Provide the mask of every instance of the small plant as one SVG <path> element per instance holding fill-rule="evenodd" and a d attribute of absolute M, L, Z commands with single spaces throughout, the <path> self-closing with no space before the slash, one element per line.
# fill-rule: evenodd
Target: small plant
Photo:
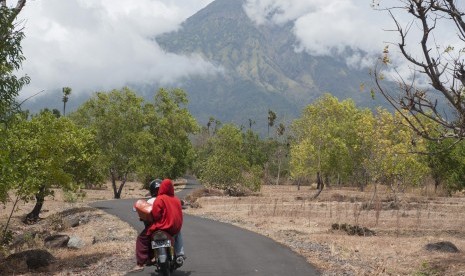
<path fill-rule="evenodd" d="M 438 270 L 433 268 L 427 261 L 423 261 L 419 270 L 412 275 L 417 276 L 437 276 L 441 275 L 439 271 Z"/>
<path fill-rule="evenodd" d="M 5 246 L 9 244 L 13 241 L 13 231 L 9 230 L 5 230 L 7 231 L 4 231 L 3 236 L 1 238 L 0 242 L 0 246 Z M 4 229 L 4 228 L 3 224 L 0 228 L 0 229 Z"/>
<path fill-rule="evenodd" d="M 63 219 L 60 215 L 55 215 L 57 214 L 50 216 L 50 222 L 49 222 L 52 229 L 56 231 L 61 231 L 65 229 L 65 225 Z"/>
<path fill-rule="evenodd" d="M 85 193 L 84 191 L 79 191 L 75 192 L 71 191 L 64 191 L 63 198 L 64 196 L 64 201 L 70 203 L 74 203 L 78 201 L 80 199 L 84 198 L 86 194 Z"/>

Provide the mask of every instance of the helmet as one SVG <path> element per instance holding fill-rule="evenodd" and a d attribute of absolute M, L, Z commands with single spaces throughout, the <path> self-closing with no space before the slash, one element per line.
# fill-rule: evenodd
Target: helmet
<path fill-rule="evenodd" d="M 159 188 L 161 184 L 162 180 L 160 179 L 156 179 L 152 181 L 151 181 L 149 185 L 149 189 L 151 196 L 157 196 Z"/>

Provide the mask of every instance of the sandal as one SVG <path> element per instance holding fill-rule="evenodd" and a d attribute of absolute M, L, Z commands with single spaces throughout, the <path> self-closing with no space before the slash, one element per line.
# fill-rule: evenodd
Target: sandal
<path fill-rule="evenodd" d="M 144 270 L 144 266 L 138 265 L 136 265 L 133 269 L 129 271 L 130 273 L 133 272 L 139 272 Z"/>

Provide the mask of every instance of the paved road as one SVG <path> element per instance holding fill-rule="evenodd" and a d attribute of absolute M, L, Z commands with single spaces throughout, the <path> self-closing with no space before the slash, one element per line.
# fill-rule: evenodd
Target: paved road
<path fill-rule="evenodd" d="M 305 259 L 297 255 L 287 248 L 266 237 L 257 234 L 228 224 L 222 223 L 185 214 L 184 218 L 183 233 L 184 243 L 187 259 L 183 267 L 174 272 L 172 276 L 202 276 L 206 275 L 225 276 L 249 275 L 262 276 L 311 276 L 320 274 L 317 270 L 308 264 Z M 93 203 L 92 205 L 118 217 L 140 231 L 144 228 L 132 209 L 133 199 L 122 199 L 118 200 L 104 201 Z M 182 198 L 200 184 L 194 179 L 189 179 L 186 189 L 176 194 Z M 143 272 L 127 274 L 130 275 L 157 275 L 152 267 L 147 267 Z"/>

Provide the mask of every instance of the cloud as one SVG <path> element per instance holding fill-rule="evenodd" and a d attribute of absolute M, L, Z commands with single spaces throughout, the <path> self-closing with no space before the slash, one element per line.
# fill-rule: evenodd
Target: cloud
<path fill-rule="evenodd" d="M 128 83 L 158 82 L 169 83 L 186 76 L 197 74 L 214 74 L 219 70 L 198 56 L 180 56 L 164 52 L 155 42 L 154 37 L 159 34 L 177 29 L 184 20 L 213 0 L 181 1 L 159 0 L 139 0 L 135 1 L 117 0 L 42 0 L 40 1 L 28 1 L 20 16 L 24 21 L 26 37 L 23 42 L 23 50 L 26 60 L 23 64 L 23 72 L 31 76 L 31 84 L 24 88 L 22 95 L 27 96 L 42 90 L 48 90 L 69 86 L 73 88 L 73 92 L 85 91 L 89 92 L 102 89 L 107 90 L 121 87 Z"/>
<path fill-rule="evenodd" d="M 395 29 L 395 24 L 386 10 L 382 11 L 373 9 L 371 1 L 349 0 L 247 0 L 244 8 L 249 17 L 258 24 L 282 24 L 290 21 L 294 22 L 294 34 L 298 40 L 297 51 L 305 51 L 312 55 L 323 56 L 337 56 L 344 59 L 350 67 L 364 67 L 372 65 L 381 54 L 386 45 L 399 42 L 399 36 L 397 32 L 388 31 Z M 435 41 L 445 45 L 456 45 L 460 42 L 454 32 L 455 28 L 449 24 L 438 26 L 438 31 L 435 35 Z M 418 26 L 413 24 L 409 34 L 408 49 L 415 57 L 421 57 L 421 50 L 418 46 L 420 33 Z M 407 27 L 412 20 L 412 16 L 403 9 L 395 9 L 394 13 L 402 27 Z M 405 66 L 405 60 L 391 44 L 391 58 L 402 66 Z M 399 6 L 399 1 L 393 0 L 377 0 L 380 9 L 388 7 Z M 435 44 L 430 46 L 435 48 Z M 447 23 L 442 21 L 441 24 Z"/>
<path fill-rule="evenodd" d="M 344 0 L 295 0 L 291 1 L 283 0 L 248 0 L 244 7 L 248 16 L 258 24 L 281 24 L 290 21 L 294 21 L 294 33 L 299 42 L 296 49 L 306 51 L 313 55 L 332 55 L 344 53 L 348 47 L 354 50 L 360 50 L 369 54 L 382 52 L 383 43 L 389 35 L 382 31 L 382 26 L 386 26 L 391 18 L 380 16 L 379 12 L 375 12 L 370 5 L 370 1 Z M 358 58 L 350 56 L 347 61 L 353 62 Z M 361 62 L 364 58 L 359 58 Z"/>

